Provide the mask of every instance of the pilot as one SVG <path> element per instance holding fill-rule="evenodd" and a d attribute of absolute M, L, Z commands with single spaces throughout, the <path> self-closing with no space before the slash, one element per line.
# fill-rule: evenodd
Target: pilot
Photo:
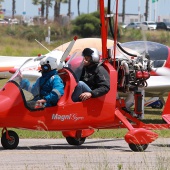
<path fill-rule="evenodd" d="M 86 99 L 99 97 L 107 93 L 110 89 L 110 78 L 108 73 L 102 65 L 103 64 L 99 64 L 100 57 L 98 52 L 97 49 L 93 48 L 85 48 L 82 53 L 83 58 L 84 56 L 84 60 L 83 65 L 84 63 L 82 74 L 78 83 L 72 95 L 72 99 L 74 102 L 88 100 Z"/>
<path fill-rule="evenodd" d="M 62 79 L 59 77 L 57 69 L 57 60 L 54 58 L 49 56 L 44 58 L 40 60 L 41 70 L 42 76 L 38 78 L 34 84 L 31 84 L 28 79 L 22 79 L 22 81 L 20 83 L 21 88 L 22 88 L 32 93 L 34 97 L 33 101 L 36 101 L 36 105 L 43 105 L 43 107 L 55 106 L 60 98 L 64 93 L 64 85 Z"/>

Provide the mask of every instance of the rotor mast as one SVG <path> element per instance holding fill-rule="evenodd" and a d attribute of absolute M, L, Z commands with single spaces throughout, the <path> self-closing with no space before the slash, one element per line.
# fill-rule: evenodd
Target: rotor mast
<path fill-rule="evenodd" d="M 118 29 L 117 31 L 118 23 L 118 0 L 116 0 L 116 13 L 114 27 L 114 69 L 116 66 L 115 62 L 116 58 L 116 49 L 117 39 L 117 35 Z"/>
<path fill-rule="evenodd" d="M 102 47 L 102 58 L 105 59 L 108 57 L 107 50 L 107 43 L 108 33 L 107 35 L 108 31 L 108 21 L 107 17 L 111 17 L 109 16 L 105 16 L 104 1 L 105 0 L 101 0 L 99 1 L 100 3 L 100 15 L 101 27 L 101 31 Z M 115 60 L 116 52 L 117 36 L 117 31 L 118 15 L 118 0 L 116 0 L 116 13 L 114 27 L 114 62 Z M 108 0 L 108 4 L 110 5 L 110 0 Z M 114 63 L 114 68 L 115 66 L 115 61 Z"/>
<path fill-rule="evenodd" d="M 104 0 L 100 0 L 99 3 L 100 1 L 100 14 L 101 28 L 101 32 L 102 46 L 102 57 L 103 59 L 107 58 L 107 44 L 106 46 L 107 38 L 107 24 L 105 22 L 105 17 L 104 4 Z"/>

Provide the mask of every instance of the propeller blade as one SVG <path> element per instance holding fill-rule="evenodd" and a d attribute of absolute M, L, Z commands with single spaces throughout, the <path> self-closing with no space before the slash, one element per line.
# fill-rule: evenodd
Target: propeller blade
<path fill-rule="evenodd" d="M 65 60 L 69 54 L 77 38 L 77 36 L 75 36 L 72 41 L 71 41 L 69 45 L 65 51 L 60 61 L 62 64 L 63 60 L 64 62 Z"/>
<path fill-rule="evenodd" d="M 152 68 L 153 71 L 157 73 L 156 74 L 163 76 L 170 76 L 170 69 L 166 67 L 160 67 L 158 68 Z"/>

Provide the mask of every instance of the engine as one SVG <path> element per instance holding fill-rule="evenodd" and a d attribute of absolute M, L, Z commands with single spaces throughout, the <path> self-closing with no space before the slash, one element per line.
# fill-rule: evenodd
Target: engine
<path fill-rule="evenodd" d="M 139 56 L 124 60 L 126 59 L 117 58 L 116 61 L 116 68 L 118 72 L 118 80 L 117 84 L 118 90 L 119 92 L 123 92 L 125 93 L 129 91 L 137 91 L 139 87 L 145 87 L 147 86 L 147 82 L 146 81 L 150 76 L 150 70 L 151 72 L 150 65 L 150 60 L 147 58 L 142 56 Z"/>

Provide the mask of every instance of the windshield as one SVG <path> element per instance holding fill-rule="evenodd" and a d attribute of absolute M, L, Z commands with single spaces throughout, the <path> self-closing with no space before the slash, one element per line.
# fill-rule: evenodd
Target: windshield
<path fill-rule="evenodd" d="M 67 62 L 65 66 L 66 67 L 67 67 L 72 70 L 73 74 L 75 75 L 77 80 L 79 80 L 82 72 L 83 66 L 83 59 L 84 59 L 82 55 L 82 52 L 75 52 L 70 58 Z"/>
<path fill-rule="evenodd" d="M 39 72 L 40 68 L 40 61 L 35 61 L 35 60 L 31 58 L 27 60 L 21 65 L 21 66 L 14 74 L 9 80 L 10 81 L 12 80 L 16 82 L 22 89 L 24 93 L 26 100 L 26 101 L 29 100 L 33 99 L 34 96 L 33 95 L 28 89 L 24 87 L 23 82 L 27 82 L 26 81 L 30 83 L 31 85 L 35 83 L 37 79 L 37 78 L 41 76 L 41 73 Z"/>
<path fill-rule="evenodd" d="M 167 61 L 168 55 L 168 50 L 167 46 L 166 46 L 162 44 L 148 41 L 144 42 L 146 41 L 131 41 L 133 42 L 122 43 L 121 45 L 124 47 L 126 47 L 136 51 L 140 53 L 140 54 L 144 54 L 145 51 L 148 51 L 150 58 L 153 62 L 153 66 L 156 68 L 158 67 L 162 67 L 165 63 L 166 59 Z"/>

